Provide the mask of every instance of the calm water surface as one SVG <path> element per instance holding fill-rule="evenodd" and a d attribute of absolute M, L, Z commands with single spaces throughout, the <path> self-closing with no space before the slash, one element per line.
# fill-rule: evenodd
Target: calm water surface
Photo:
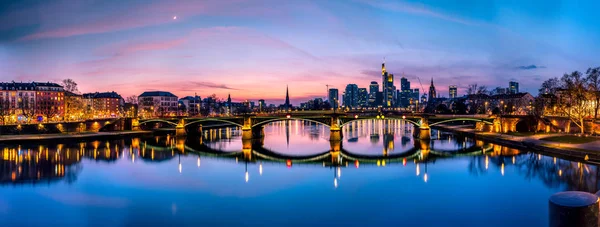
<path fill-rule="evenodd" d="M 329 128 L 300 121 L 278 122 L 265 126 L 265 139 L 244 144 L 237 128 L 207 129 L 203 136 L 180 139 L 169 136 L 92 141 L 82 143 L 1 145 L 0 176 L 0 226 L 95 226 L 186 225 L 315 226 L 332 225 L 369 226 L 384 225 L 431 226 L 548 226 L 547 198 L 557 191 L 576 190 L 594 192 L 598 190 L 598 166 L 564 160 L 478 141 L 433 129 L 431 145 L 427 146 L 413 140 L 411 134 L 412 126 L 399 121 L 370 120 L 355 123 L 344 129 L 344 140 L 340 146 L 329 142 Z M 340 150 L 338 159 L 331 157 L 331 149 Z"/>

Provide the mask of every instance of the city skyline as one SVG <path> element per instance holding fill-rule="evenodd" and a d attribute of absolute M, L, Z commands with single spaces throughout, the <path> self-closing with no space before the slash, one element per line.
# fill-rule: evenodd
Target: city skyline
<path fill-rule="evenodd" d="M 264 99 L 269 103 L 284 103 L 283 84 L 289 84 L 290 102 L 295 105 L 306 100 L 327 95 L 324 91 L 327 83 L 341 90 L 350 82 L 366 88 L 371 81 L 382 81 L 379 66 L 385 57 L 387 70 L 395 74 L 398 81 L 402 74 L 415 83 L 418 76 L 424 83 L 433 77 L 439 94 L 448 94 L 448 85 L 456 85 L 460 94 L 464 94 L 467 84 L 476 83 L 490 87 L 504 86 L 506 80 L 520 82 L 522 91 L 534 94 L 544 80 L 577 70 L 583 71 L 592 64 L 599 47 L 592 42 L 600 36 L 591 12 L 599 3 L 591 1 L 577 3 L 565 2 L 527 2 L 523 3 L 479 2 L 454 7 L 443 3 L 380 1 L 363 1 L 291 2 L 276 4 L 272 1 L 178 1 L 176 5 L 166 1 L 149 1 L 99 5 L 84 1 L 73 4 L 69 1 L 62 1 L 1 3 L 0 13 L 0 64 L 4 81 L 45 81 L 58 82 L 67 77 L 79 82 L 81 92 L 116 91 L 125 97 L 151 90 L 170 91 L 181 97 L 197 93 L 204 96 L 215 93 L 219 98 L 231 93 L 235 101 Z"/>

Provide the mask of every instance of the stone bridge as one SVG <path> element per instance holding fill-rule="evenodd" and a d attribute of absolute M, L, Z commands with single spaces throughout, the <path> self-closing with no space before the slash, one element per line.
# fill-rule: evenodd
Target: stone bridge
<path fill-rule="evenodd" d="M 175 127 L 177 136 L 182 136 L 188 133 L 202 133 L 202 124 L 223 124 L 242 128 L 242 139 L 247 140 L 264 137 L 263 127 L 271 122 L 295 120 L 300 120 L 324 125 L 330 127 L 330 141 L 341 141 L 343 136 L 341 129 L 356 121 L 374 119 L 384 120 L 395 119 L 403 120 L 414 125 L 415 129 L 413 135 L 416 138 L 422 140 L 430 140 L 430 127 L 435 125 L 453 122 L 476 122 L 478 127 L 483 127 L 494 128 L 494 124 L 500 124 L 496 117 L 488 115 L 442 115 L 420 114 L 392 114 L 384 115 L 381 113 L 367 113 L 363 114 L 359 113 L 351 114 L 341 113 L 313 114 L 309 115 L 301 113 L 286 113 L 267 116 L 260 116 L 249 114 L 241 116 L 227 117 L 203 118 L 182 118 L 160 119 L 145 119 L 134 122 L 134 128 L 144 125 L 151 124 L 161 124 Z"/>

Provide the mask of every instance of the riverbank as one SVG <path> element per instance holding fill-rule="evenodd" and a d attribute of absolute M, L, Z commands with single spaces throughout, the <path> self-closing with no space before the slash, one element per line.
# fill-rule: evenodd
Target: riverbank
<path fill-rule="evenodd" d="M 0 143 L 30 142 L 33 141 L 45 141 L 60 140 L 61 142 L 66 141 L 80 140 L 89 139 L 102 139 L 119 137 L 130 136 L 148 135 L 152 135 L 154 133 L 151 131 L 118 131 L 116 132 L 94 132 L 72 133 L 41 134 L 14 135 L 4 135 L 0 136 Z"/>
<path fill-rule="evenodd" d="M 600 165 L 600 141 L 596 141 L 587 143 L 575 144 L 548 141 L 542 140 L 545 138 L 566 135 L 558 133 L 548 134 L 536 134 L 528 136 L 519 136 L 487 132 L 481 132 L 474 129 L 463 126 L 440 125 L 432 127 L 453 132 L 460 135 L 470 136 L 484 141 L 515 148 L 520 149 L 532 150 L 537 152 L 546 153 L 554 156 L 575 159 L 582 161 L 585 161 Z"/>

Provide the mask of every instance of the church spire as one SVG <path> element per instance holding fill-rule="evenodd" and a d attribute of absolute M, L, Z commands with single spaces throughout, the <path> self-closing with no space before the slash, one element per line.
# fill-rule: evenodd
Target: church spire
<path fill-rule="evenodd" d="M 286 87 L 286 92 L 285 107 L 286 111 L 289 111 L 290 107 L 289 93 L 289 89 L 287 84 Z"/>

